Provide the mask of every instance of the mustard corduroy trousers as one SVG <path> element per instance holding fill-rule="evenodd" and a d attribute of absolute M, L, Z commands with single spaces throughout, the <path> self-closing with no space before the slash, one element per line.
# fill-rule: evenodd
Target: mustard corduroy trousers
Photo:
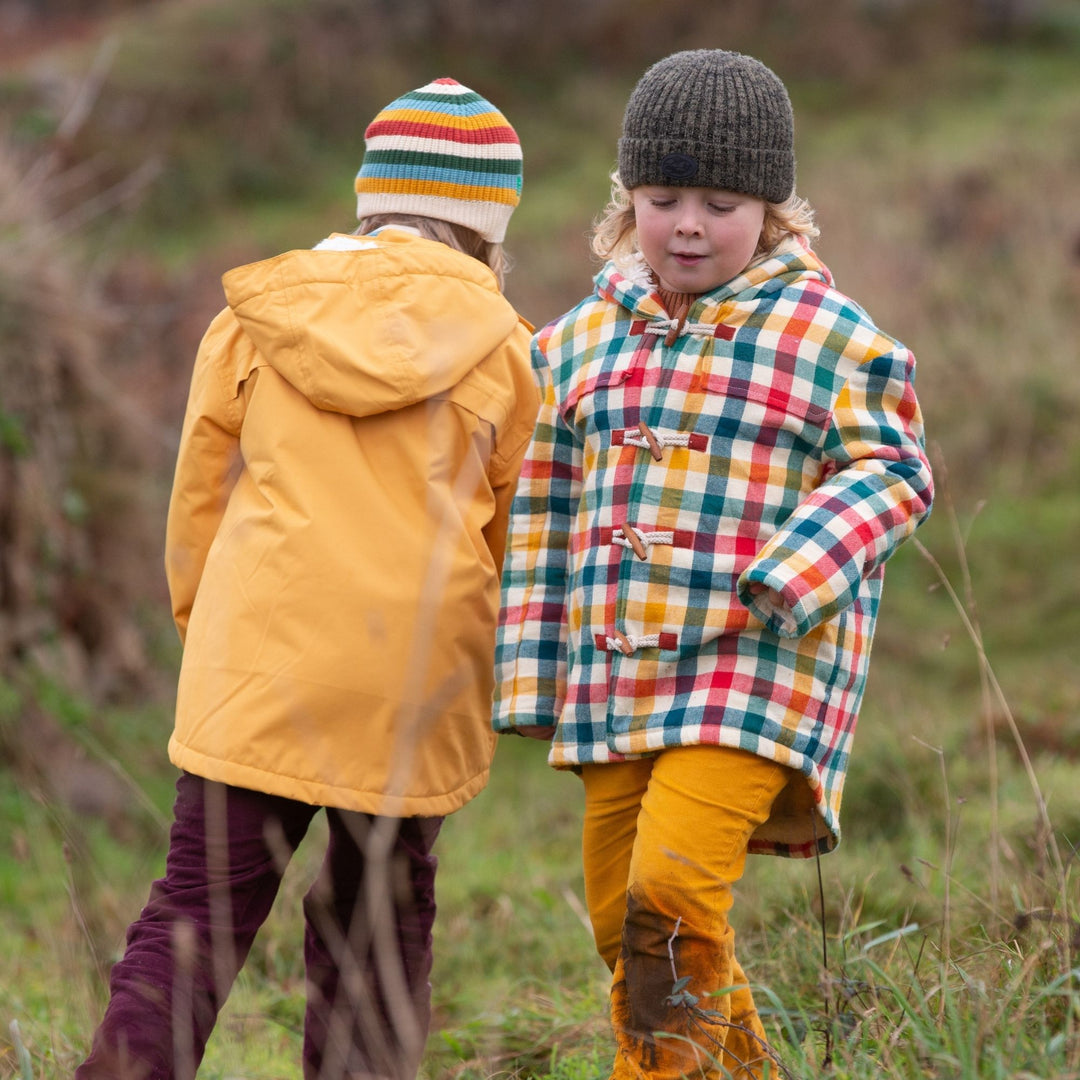
<path fill-rule="evenodd" d="M 610 1012 L 618 1049 L 611 1080 L 674 1080 L 683 1076 L 759 1080 L 770 1053 L 745 975 L 734 954 L 734 932 L 728 921 L 733 885 L 743 873 L 750 835 L 763 822 L 790 776 L 789 768 L 739 749 L 711 746 L 670 748 L 645 758 L 582 767 L 585 801 L 583 844 L 586 898 L 598 951 L 613 972 Z M 696 1007 L 672 988 L 683 979 L 681 991 L 698 997 Z M 779 1076 L 774 1063 L 768 1075 Z M 704 1010 L 722 1017 L 699 1015 Z"/>

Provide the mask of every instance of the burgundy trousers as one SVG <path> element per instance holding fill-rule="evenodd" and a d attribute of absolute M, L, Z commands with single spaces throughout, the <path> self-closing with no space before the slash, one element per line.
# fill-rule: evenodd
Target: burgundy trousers
<path fill-rule="evenodd" d="M 277 893 L 284 870 L 320 807 L 212 782 L 184 772 L 179 778 L 165 876 L 153 884 L 148 902 L 128 931 L 126 951 L 110 972 L 110 1000 L 87 1060 L 77 1069 L 74 1080 L 192 1080 L 220 1010 Z M 443 818 L 386 818 L 326 808 L 330 838 L 321 871 L 303 901 L 307 987 L 303 1056 L 304 1080 L 412 1080 L 418 1068 L 429 1024 L 436 859 L 431 851 Z"/>

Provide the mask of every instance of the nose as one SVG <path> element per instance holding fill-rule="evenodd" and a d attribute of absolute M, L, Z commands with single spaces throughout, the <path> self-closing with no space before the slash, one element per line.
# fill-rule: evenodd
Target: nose
<path fill-rule="evenodd" d="M 680 211 L 675 226 L 676 234 L 687 236 L 701 235 L 703 230 L 699 216 L 693 207 L 683 206 Z"/>

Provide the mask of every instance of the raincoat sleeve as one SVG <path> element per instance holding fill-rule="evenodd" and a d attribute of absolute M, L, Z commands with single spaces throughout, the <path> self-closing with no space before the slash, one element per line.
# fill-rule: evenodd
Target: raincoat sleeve
<path fill-rule="evenodd" d="M 800 504 L 739 578 L 739 599 L 774 632 L 787 639 L 802 636 L 854 602 L 864 579 L 878 569 L 929 514 L 933 492 L 931 470 L 925 454 L 922 418 L 914 390 L 914 357 L 900 345 L 858 364 L 837 395 L 825 443 L 824 480 Z M 771 604 L 767 593 L 752 595 L 751 583 L 759 583 L 782 594 L 784 605 Z"/>
<path fill-rule="evenodd" d="M 240 431 L 242 408 L 234 375 L 238 368 L 254 366 L 244 358 L 255 351 L 228 308 L 216 318 L 204 336 L 197 355 L 182 430 L 166 526 L 166 572 L 175 624 L 183 642 L 206 559 L 240 469 Z"/>
<path fill-rule="evenodd" d="M 533 362 L 543 397 L 535 429 L 525 457 L 511 510 L 502 582 L 502 601 L 496 651 L 496 678 L 493 721 L 496 731 L 508 731 L 519 727 L 555 725 L 566 694 L 567 640 L 567 589 L 571 528 L 581 489 L 581 450 L 559 411 L 550 368 L 540 348 L 533 344 Z"/>
<path fill-rule="evenodd" d="M 506 537 L 511 507 L 522 464 L 534 427 L 540 402 L 539 393 L 526 349 L 521 349 L 519 363 L 514 365 L 513 405 L 503 433 L 498 439 L 492 456 L 489 477 L 495 501 L 493 518 L 484 529 L 484 537 L 495 564 L 501 571 L 504 564 Z"/>

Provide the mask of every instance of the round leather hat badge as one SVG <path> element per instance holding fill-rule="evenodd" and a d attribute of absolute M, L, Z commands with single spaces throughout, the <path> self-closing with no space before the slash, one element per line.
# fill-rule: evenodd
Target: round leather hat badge
<path fill-rule="evenodd" d="M 660 162 L 660 171 L 666 179 L 681 181 L 692 179 L 697 173 L 699 168 L 699 161 L 691 155 L 679 152 L 672 152 L 664 156 Z"/>

